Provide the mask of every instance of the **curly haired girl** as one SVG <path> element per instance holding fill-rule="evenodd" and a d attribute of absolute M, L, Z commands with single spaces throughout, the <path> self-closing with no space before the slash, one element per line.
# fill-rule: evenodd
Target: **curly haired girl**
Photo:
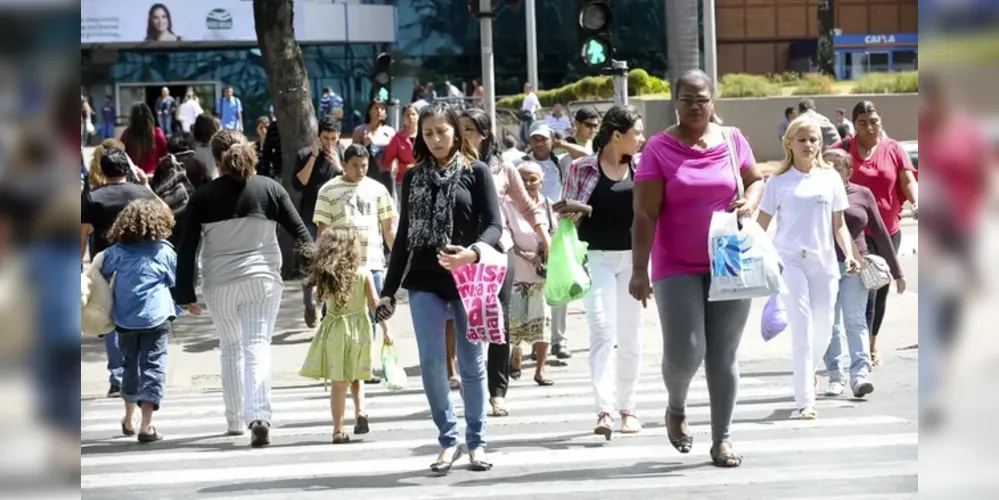
<path fill-rule="evenodd" d="M 343 431 L 347 388 L 350 384 L 355 410 L 355 434 L 369 433 L 368 418 L 364 411 L 363 382 L 372 378 L 371 353 L 371 316 L 377 304 L 377 294 L 371 272 L 361 267 L 362 256 L 358 234 L 354 230 L 346 228 L 332 228 L 324 231 L 318 239 L 305 283 L 316 288 L 315 296 L 325 303 L 327 311 L 312 342 L 300 374 L 305 377 L 332 381 L 333 388 L 330 401 L 334 427 L 333 444 L 349 443 L 349 436 Z M 383 321 L 381 325 L 386 346 L 393 344 Z"/>
<path fill-rule="evenodd" d="M 121 422 L 121 431 L 126 436 L 136 435 L 134 413 L 137 405 L 141 410 L 141 423 L 137 440 L 145 444 L 163 439 L 152 424 L 152 413 L 158 410 L 163 398 L 166 376 L 168 335 L 171 331 L 171 323 L 180 314 L 169 289 L 175 285 L 177 256 L 173 248 L 166 240 L 171 234 L 175 220 L 170 209 L 159 199 L 141 199 L 130 202 L 117 217 L 107 236 L 113 245 L 94 258 L 94 265 L 100 265 L 101 276 L 113 284 L 113 302 L 112 315 L 118 336 L 118 344 L 124 359 L 121 392 L 125 405 L 125 415 Z"/>

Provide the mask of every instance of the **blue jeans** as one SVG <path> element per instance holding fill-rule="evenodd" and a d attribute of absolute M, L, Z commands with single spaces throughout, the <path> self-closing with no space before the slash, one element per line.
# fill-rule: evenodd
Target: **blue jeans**
<path fill-rule="evenodd" d="M 114 138 L 114 124 L 112 123 L 104 122 L 99 125 L 98 129 L 102 138 L 105 139 Z"/>
<path fill-rule="evenodd" d="M 866 316 L 867 303 L 869 291 L 864 285 L 860 275 L 848 275 L 841 277 L 835 308 L 835 320 L 831 340 L 824 357 L 825 364 L 832 382 L 847 383 L 847 365 L 851 381 L 868 377 L 872 366 L 870 351 L 870 332 Z M 844 353 L 844 335 L 848 353 Z M 850 361 L 848 365 L 844 362 L 848 355 Z"/>
<path fill-rule="evenodd" d="M 119 345 L 124 357 L 124 366 L 121 391 L 122 399 L 130 403 L 148 403 L 153 405 L 154 410 L 158 410 L 163 397 L 166 379 L 168 337 L 172 329 L 171 324 L 169 320 L 161 325 L 153 328 L 141 330 L 126 330 L 119 328 Z"/>
<path fill-rule="evenodd" d="M 107 367 L 109 374 L 109 381 L 110 385 L 121 388 L 122 382 L 124 361 L 121 350 L 119 349 L 118 334 L 114 330 L 104 335 L 105 346 L 107 357 Z"/>
<path fill-rule="evenodd" d="M 454 314 L 456 348 L 465 410 L 466 432 L 465 440 L 469 451 L 485 447 L 487 385 L 485 363 L 486 344 L 470 342 L 467 338 L 468 319 L 461 301 L 447 301 L 432 293 L 411 290 L 409 296 L 411 312 L 419 356 L 423 386 L 431 411 L 432 418 L 439 431 L 438 442 L 443 449 L 458 445 L 458 427 L 456 414 L 450 396 L 451 390 L 447 379 L 445 337 L 444 333 L 446 317 L 449 310 Z"/>
<path fill-rule="evenodd" d="M 157 118 L 158 125 L 162 130 L 165 135 L 171 135 L 172 133 L 173 115 L 158 115 Z"/>

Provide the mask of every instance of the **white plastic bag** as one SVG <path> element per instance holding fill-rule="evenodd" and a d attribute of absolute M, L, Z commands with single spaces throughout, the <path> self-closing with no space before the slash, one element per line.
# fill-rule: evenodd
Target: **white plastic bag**
<path fill-rule="evenodd" d="M 711 265 L 711 281 L 708 300 L 713 301 L 739 300 L 770 296 L 781 292 L 784 287 L 781 275 L 783 264 L 769 236 L 753 219 L 739 219 L 735 213 L 715 212 L 712 217 L 709 233 L 709 261 Z"/>
<path fill-rule="evenodd" d="M 94 256 L 88 269 L 81 276 L 81 325 L 82 335 L 93 336 L 103 335 L 115 329 L 112 313 L 113 305 L 113 290 L 115 282 L 114 275 L 110 283 L 104 279 L 100 271 L 103 264 L 104 253 L 101 252 Z"/>

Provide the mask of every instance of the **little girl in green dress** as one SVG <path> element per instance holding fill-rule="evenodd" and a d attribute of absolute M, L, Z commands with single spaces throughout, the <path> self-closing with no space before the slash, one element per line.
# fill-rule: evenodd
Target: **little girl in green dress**
<path fill-rule="evenodd" d="M 348 385 L 352 389 L 355 412 L 355 434 L 369 433 L 368 418 L 364 411 L 363 381 L 372 379 L 371 353 L 372 331 L 371 313 L 375 310 L 378 298 L 371 273 L 360 267 L 362 260 L 358 235 L 354 230 L 345 228 L 329 228 L 321 234 L 316 244 L 316 253 L 306 279 L 307 284 L 315 287 L 317 299 L 324 301 L 327 311 L 312 342 L 300 374 L 305 377 L 332 381 L 331 408 L 334 427 L 333 444 L 349 443 L 349 436 L 344 431 L 344 417 Z M 393 344 L 383 321 L 381 327 L 386 345 Z"/>

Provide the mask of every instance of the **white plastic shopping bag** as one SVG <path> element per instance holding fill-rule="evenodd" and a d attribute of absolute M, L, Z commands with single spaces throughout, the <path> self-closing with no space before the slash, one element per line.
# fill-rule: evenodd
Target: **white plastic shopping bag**
<path fill-rule="evenodd" d="M 769 236 L 753 219 L 739 219 L 735 213 L 715 212 L 712 217 L 709 233 L 709 261 L 711 265 L 711 280 L 708 301 L 739 300 L 770 296 L 780 292 L 784 287 L 781 275 L 783 264 Z"/>

